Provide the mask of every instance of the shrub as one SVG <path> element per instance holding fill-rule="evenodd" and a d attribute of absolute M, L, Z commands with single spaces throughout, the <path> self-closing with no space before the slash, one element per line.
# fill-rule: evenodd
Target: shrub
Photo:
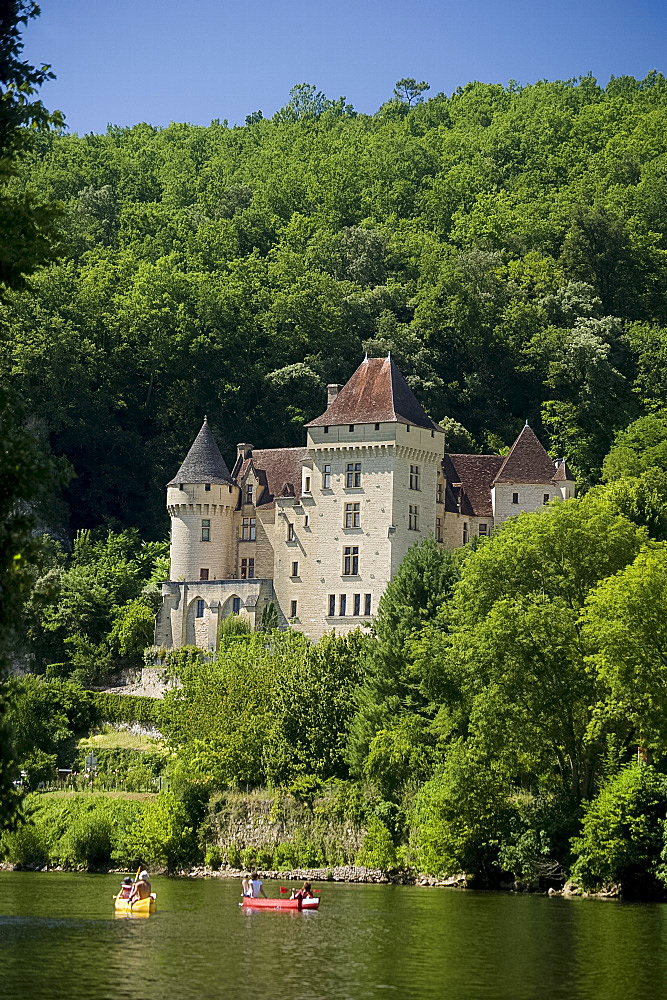
<path fill-rule="evenodd" d="M 371 868 L 378 868 L 386 871 L 395 868 L 397 864 L 396 852 L 390 832 L 377 816 L 371 816 L 361 849 L 356 859 L 357 864 Z"/>
<path fill-rule="evenodd" d="M 667 776 L 659 773 L 651 766 L 633 763 L 612 778 L 586 809 L 581 836 L 572 840 L 573 849 L 578 856 L 572 871 L 573 879 L 585 889 L 594 890 L 608 884 L 620 883 L 624 894 L 644 896 L 663 892 L 667 884 L 664 825 L 667 814 Z"/>
<path fill-rule="evenodd" d="M 134 824 L 128 835 L 126 850 L 132 853 L 137 861 L 155 867 L 164 867 L 170 872 L 197 859 L 198 849 L 193 827 L 188 824 L 188 817 L 185 805 L 171 793 L 162 792 L 146 805 L 139 823 Z"/>
<path fill-rule="evenodd" d="M 49 859 L 48 845 L 45 840 L 42 829 L 36 826 L 31 822 L 24 822 L 12 833 L 4 833 L 1 844 L 2 854 L 12 863 L 27 867 L 40 867 L 46 864 Z"/>
<path fill-rule="evenodd" d="M 215 871 L 220 869 L 222 862 L 222 853 L 218 845 L 213 845 L 208 851 L 205 858 L 205 862 L 208 867 Z"/>
<path fill-rule="evenodd" d="M 132 723 L 137 722 L 142 724 L 159 726 L 161 721 L 162 700 L 155 698 L 127 695 L 120 695 L 97 692 L 92 694 L 92 698 L 99 721 L 118 723 Z"/>
<path fill-rule="evenodd" d="M 236 844 L 233 844 L 227 848 L 227 863 L 231 868 L 240 869 L 242 866 L 242 859 L 241 854 Z"/>

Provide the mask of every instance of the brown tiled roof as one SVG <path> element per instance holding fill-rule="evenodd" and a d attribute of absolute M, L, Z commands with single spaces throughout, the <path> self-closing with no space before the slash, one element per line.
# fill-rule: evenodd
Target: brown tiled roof
<path fill-rule="evenodd" d="M 553 479 L 557 482 L 566 481 L 568 480 L 574 482 L 574 477 L 566 462 L 564 458 L 554 464 L 556 464 L 556 471 Z"/>
<path fill-rule="evenodd" d="M 494 481 L 499 484 L 541 484 L 554 482 L 555 472 L 554 463 L 549 457 L 543 446 L 527 422 L 506 457 Z"/>
<path fill-rule="evenodd" d="M 425 412 L 391 358 L 365 359 L 324 413 L 305 426 L 317 426 L 380 422 L 399 422 L 444 432 Z"/>
<path fill-rule="evenodd" d="M 243 461 L 237 474 L 237 478 L 240 484 L 251 464 L 261 487 L 258 491 L 256 505 L 264 507 L 274 503 L 275 497 L 286 495 L 301 497 L 302 473 L 302 463 L 309 458 L 308 449 L 303 447 L 285 448 L 253 450 L 250 457 Z"/>
<path fill-rule="evenodd" d="M 194 485 L 206 483 L 234 485 L 234 483 L 205 417 L 201 428 L 180 468 L 174 477 L 167 485 L 177 485 L 181 483 Z"/>
<path fill-rule="evenodd" d="M 491 455 L 457 454 L 445 454 L 442 465 L 443 471 L 448 487 L 451 485 L 455 500 L 461 502 L 461 513 L 479 517 L 491 517 L 493 513 L 491 494 L 492 485 L 504 461 L 503 456 Z M 451 509 L 447 505 L 446 495 L 446 510 Z M 458 503 L 454 509 L 458 511 Z"/>

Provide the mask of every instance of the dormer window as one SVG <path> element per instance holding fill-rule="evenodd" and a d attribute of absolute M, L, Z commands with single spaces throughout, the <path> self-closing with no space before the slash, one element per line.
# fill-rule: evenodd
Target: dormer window
<path fill-rule="evenodd" d="M 246 504 L 253 504 L 253 484 L 249 482 L 246 486 Z"/>

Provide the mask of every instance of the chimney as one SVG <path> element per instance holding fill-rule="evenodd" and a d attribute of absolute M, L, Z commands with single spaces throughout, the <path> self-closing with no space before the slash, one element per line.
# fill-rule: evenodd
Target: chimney
<path fill-rule="evenodd" d="M 251 443 L 237 443 L 237 459 L 243 460 L 250 457 L 254 447 Z"/>
<path fill-rule="evenodd" d="M 333 403 L 342 387 L 341 384 L 329 384 L 327 387 L 328 398 L 327 401 L 327 408 Z"/>

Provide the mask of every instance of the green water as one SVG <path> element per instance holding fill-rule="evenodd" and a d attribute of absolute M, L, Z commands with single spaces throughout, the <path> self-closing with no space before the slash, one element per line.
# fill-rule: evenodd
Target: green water
<path fill-rule="evenodd" d="M 233 881 L 153 878 L 153 887 L 158 893 L 158 913 L 145 920 L 114 918 L 112 898 L 119 881 L 115 875 L 0 873 L 0 996 L 30 1000 L 109 1000 L 113 998 L 170 999 L 240 997 L 251 992 L 276 999 L 302 995 L 349 1000 L 386 996 L 456 1000 L 581 1000 L 659 1000 L 667 995 L 667 906 L 368 885 L 322 884 L 321 910 L 315 913 L 249 911 L 238 908 L 239 886 Z M 267 895 L 279 895 L 279 883 L 266 882 Z"/>

